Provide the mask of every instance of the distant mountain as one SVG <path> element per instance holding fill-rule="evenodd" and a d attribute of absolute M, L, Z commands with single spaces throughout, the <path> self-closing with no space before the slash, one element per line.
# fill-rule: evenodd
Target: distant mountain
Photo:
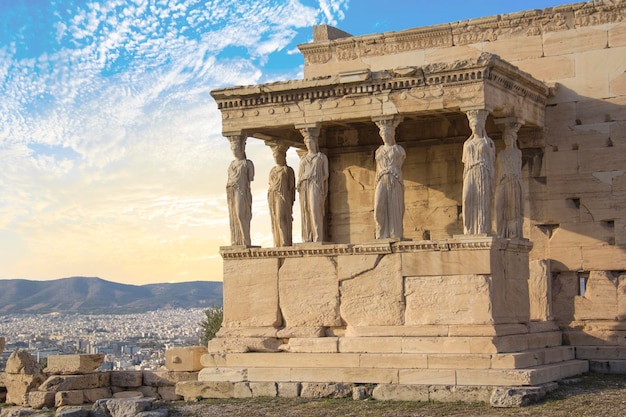
<path fill-rule="evenodd" d="M 20 279 L 0 279 L 0 314 L 71 312 L 86 314 L 98 314 L 105 313 L 112 314 L 135 313 L 167 308 L 207 308 L 213 305 L 222 305 L 222 282 L 200 281 L 177 283 L 150 284 L 141 286 L 116 283 L 97 278 L 85 277 L 73 277 L 46 281 L 36 281 Z"/>

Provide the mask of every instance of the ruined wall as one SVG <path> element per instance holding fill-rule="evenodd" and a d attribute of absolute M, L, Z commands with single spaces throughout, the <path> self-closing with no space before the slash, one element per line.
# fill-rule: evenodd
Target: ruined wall
<path fill-rule="evenodd" d="M 538 271 L 531 278 L 531 287 L 551 286 L 553 306 L 543 299 L 533 307 L 533 318 L 544 319 L 552 315 L 564 326 L 585 330 L 587 335 L 596 332 L 593 340 L 570 339 L 572 343 L 614 343 L 621 330 L 611 323 L 624 318 L 626 251 L 626 0 L 578 3 L 542 10 L 536 10 L 391 33 L 348 38 L 300 46 L 305 58 L 305 78 L 367 68 L 374 71 L 452 61 L 476 57 L 482 52 L 494 53 L 551 86 L 553 91 L 547 107 L 543 141 L 523 149 L 525 161 L 524 173 L 527 192 L 524 233 L 535 244 L 531 256 L 531 270 Z M 462 166 L 455 158 L 459 151 L 435 147 L 409 151 L 404 171 L 407 190 L 406 198 L 405 235 L 410 238 L 444 238 L 461 229 L 456 222 L 460 175 L 455 170 Z M 335 169 L 343 172 L 343 178 L 335 173 L 335 189 L 331 184 L 331 193 L 338 192 L 337 184 L 345 180 L 349 194 L 353 187 L 371 205 L 372 190 L 360 188 L 360 183 L 344 175 L 351 166 L 363 163 L 348 158 L 366 159 L 364 155 L 352 156 L 334 155 Z M 335 216 L 338 227 L 335 241 L 364 240 L 363 231 L 373 228 L 342 224 Z M 361 222 L 372 222 L 370 213 L 356 213 Z M 331 206 L 331 217 L 337 210 Z M 586 294 L 581 295 L 581 282 Z"/>

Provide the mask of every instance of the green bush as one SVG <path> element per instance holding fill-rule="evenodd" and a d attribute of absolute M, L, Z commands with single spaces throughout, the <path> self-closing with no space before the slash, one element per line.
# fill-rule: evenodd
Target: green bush
<path fill-rule="evenodd" d="M 223 307 L 211 306 L 210 308 L 204 311 L 205 317 L 199 324 L 201 328 L 199 336 L 199 341 L 200 345 L 207 345 L 208 341 L 216 337 L 216 333 L 218 332 L 221 327 L 223 319 Z"/>

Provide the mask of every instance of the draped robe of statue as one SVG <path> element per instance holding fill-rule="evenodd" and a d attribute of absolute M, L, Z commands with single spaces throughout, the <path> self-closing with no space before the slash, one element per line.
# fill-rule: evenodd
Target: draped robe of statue
<path fill-rule="evenodd" d="M 293 169 L 286 165 L 276 165 L 270 171 L 269 178 L 268 201 L 274 240 L 275 247 L 292 246 L 292 211 L 295 198 L 295 177 Z"/>
<path fill-rule="evenodd" d="M 522 224 L 523 214 L 523 203 L 521 178 L 522 160 L 522 156 L 521 152 L 514 144 L 515 138 L 511 139 L 507 138 L 511 143 L 507 143 L 507 147 L 498 154 L 496 161 L 496 172 L 497 176 L 495 200 L 496 220 L 497 233 L 499 237 L 508 238 L 523 238 Z"/>
<path fill-rule="evenodd" d="M 474 134 L 464 142 L 462 161 L 464 165 L 462 204 L 464 233 L 472 235 L 491 233 L 491 214 L 492 208 L 495 149 L 492 140 L 485 134 Z"/>
<path fill-rule="evenodd" d="M 404 199 L 404 187 L 401 167 L 406 157 L 406 151 L 398 144 L 390 145 L 385 144 L 380 146 L 376 151 L 375 157 L 376 163 L 376 175 L 375 198 L 374 206 L 376 227 L 376 238 L 402 238 L 403 232 L 403 217 L 405 208 Z"/>
<path fill-rule="evenodd" d="M 301 157 L 300 164 L 298 182 L 298 190 L 301 208 L 302 218 L 302 238 L 304 242 L 321 242 L 324 238 L 324 224 L 325 202 L 327 193 L 328 171 L 328 160 L 325 154 L 319 151 L 314 153 L 308 153 Z"/>
<path fill-rule="evenodd" d="M 244 158 L 232 161 L 228 169 L 228 179 L 226 188 L 230 222 L 231 238 L 231 245 L 242 245 L 251 246 L 250 229 L 250 225 L 252 214 L 252 199 L 250 183 L 254 178 L 254 167 L 252 161 Z"/>

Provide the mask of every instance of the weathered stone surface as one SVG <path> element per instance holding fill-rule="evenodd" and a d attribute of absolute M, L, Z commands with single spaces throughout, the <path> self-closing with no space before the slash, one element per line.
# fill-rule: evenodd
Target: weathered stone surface
<path fill-rule="evenodd" d="M 352 399 L 355 400 L 364 400 L 371 397 L 372 395 L 373 388 L 372 387 L 364 386 L 356 386 L 354 387 L 353 388 L 352 395 Z"/>
<path fill-rule="evenodd" d="M 111 398 L 113 394 L 110 388 L 106 387 L 98 388 L 87 389 L 83 390 L 84 400 L 89 403 L 94 403 L 100 399 L 104 399 Z"/>
<path fill-rule="evenodd" d="M 43 381 L 43 375 L 41 374 L 34 375 L 22 374 L 6 374 L 6 378 L 5 383 L 7 392 L 6 399 L 6 403 L 21 406 L 28 406 L 28 393 L 35 390 L 40 386 Z"/>
<path fill-rule="evenodd" d="M 549 390 L 554 389 L 554 385 L 545 385 L 547 386 L 533 387 L 497 387 L 494 389 L 490 399 L 490 405 L 494 407 L 508 408 L 526 406 L 536 402 L 545 396 Z"/>
<path fill-rule="evenodd" d="M 55 397 L 55 407 L 67 406 L 74 405 L 79 405 L 83 404 L 85 400 L 84 395 L 82 390 L 74 390 L 70 391 L 60 391 L 56 392 Z"/>
<path fill-rule="evenodd" d="M 4 348 L 6 343 L 6 339 L 4 337 L 0 337 L 0 353 L 1 355 L 4 350 Z"/>
<path fill-rule="evenodd" d="M 167 401 L 178 401 L 183 399 L 182 396 L 176 394 L 175 389 L 176 391 L 175 386 L 159 386 L 161 387 L 157 387 L 158 393 L 158 395 L 162 400 Z"/>
<path fill-rule="evenodd" d="M 119 391 L 114 393 L 113 396 L 114 399 L 128 399 L 143 398 L 144 394 L 140 391 L 136 390 L 131 390 L 133 391 Z"/>
<path fill-rule="evenodd" d="M 224 381 L 235 382 L 246 381 L 248 377 L 247 368 L 224 367 L 226 368 L 205 368 L 199 372 L 198 377 L 198 381 L 202 382 L 207 381 L 215 382 L 218 381 Z"/>
<path fill-rule="evenodd" d="M 429 386 L 429 401 L 446 402 L 480 402 L 489 403 L 493 389 L 491 387 L 479 386 L 458 386 L 436 385 Z"/>
<path fill-rule="evenodd" d="M 145 385 L 140 387 L 136 388 L 137 391 L 142 393 L 144 397 L 154 398 L 158 398 L 158 387 L 149 386 L 145 386 Z"/>
<path fill-rule="evenodd" d="M 280 305 L 285 321 L 285 325 L 294 327 L 301 326 L 307 327 L 316 326 L 338 326 L 342 324 L 339 309 L 339 288 L 336 276 L 336 268 L 331 259 L 324 257 L 306 257 L 302 258 L 287 258 L 280 269 L 279 274 L 279 283 Z"/>
<path fill-rule="evenodd" d="M 574 302 L 575 313 L 574 318 L 577 320 L 592 320 L 596 319 L 615 320 L 618 315 L 618 306 L 617 297 L 618 279 L 609 271 L 591 271 L 586 283 L 586 290 L 584 296 L 575 297 Z"/>
<path fill-rule="evenodd" d="M 104 372 L 98 372 L 90 374 L 80 375 L 51 376 L 43 382 L 39 388 L 42 391 L 67 391 L 89 389 L 107 387 L 110 385 L 110 375 L 116 373 Z"/>
<path fill-rule="evenodd" d="M 278 397 L 291 398 L 296 398 L 300 396 L 301 383 L 296 382 L 277 382 L 277 389 Z"/>
<path fill-rule="evenodd" d="M 552 318 L 552 283 L 548 260 L 542 259 L 531 261 L 530 264 L 529 291 L 530 307 L 530 316 L 531 320 L 540 320 L 544 321 Z"/>
<path fill-rule="evenodd" d="M 75 355 L 52 355 L 47 358 L 47 367 L 44 371 L 48 374 L 54 374 L 67 375 L 93 373 L 104 361 L 105 354 L 77 354 Z"/>
<path fill-rule="evenodd" d="M 234 384 L 230 382 L 211 382 L 189 381 L 176 383 L 176 394 L 182 396 L 187 402 L 199 398 L 234 398 Z"/>
<path fill-rule="evenodd" d="M 250 382 L 249 384 L 253 397 L 277 397 L 277 384 L 273 382 Z"/>
<path fill-rule="evenodd" d="M 233 397 L 236 398 L 252 398 L 252 391 L 250 387 L 250 383 L 246 382 L 238 382 L 234 383 L 233 393 Z"/>
<path fill-rule="evenodd" d="M 372 397 L 377 400 L 386 401 L 429 401 L 429 389 L 427 385 L 408 385 L 386 384 L 379 384 L 374 389 L 372 393 Z"/>
<path fill-rule="evenodd" d="M 133 388 L 141 386 L 143 382 L 143 375 L 142 371 L 116 371 L 110 373 L 110 383 L 112 386 L 129 388 Z"/>
<path fill-rule="evenodd" d="M 198 372 L 182 372 L 160 371 L 143 371 L 143 385 L 148 386 L 160 387 L 169 386 L 173 386 L 177 383 L 183 381 L 193 381 L 198 379 Z"/>
<path fill-rule="evenodd" d="M 55 406 L 55 392 L 51 391 L 31 391 L 28 395 L 29 406 L 35 409 L 40 409 L 44 407 L 51 408 Z"/>
<path fill-rule="evenodd" d="M 170 371 L 188 372 L 193 371 L 198 371 L 202 369 L 201 356 L 207 353 L 207 348 L 203 346 L 190 346 L 188 347 L 179 347 L 171 348 L 166 351 L 166 368 Z"/>
<path fill-rule="evenodd" d="M 41 373 L 41 369 L 35 358 L 25 350 L 15 350 L 9 357 L 6 363 L 5 370 L 7 374 L 37 375 Z"/>
<path fill-rule="evenodd" d="M 142 412 L 151 410 L 154 399 L 140 398 L 138 399 L 116 399 L 100 400 L 106 402 L 106 408 L 112 417 L 126 417 L 135 416 Z"/>
<path fill-rule="evenodd" d="M 493 285 L 491 277 L 482 275 L 460 275 L 454 276 L 406 277 L 405 281 L 406 307 L 405 324 L 409 325 L 432 324 L 494 324 L 493 311 Z"/>
<path fill-rule="evenodd" d="M 300 396 L 304 398 L 345 398 L 351 396 L 353 386 L 352 384 L 334 383 L 302 383 Z"/>
<path fill-rule="evenodd" d="M 70 406 L 63 406 L 56 409 L 55 417 L 89 417 L 89 410 L 82 407 Z"/>
<path fill-rule="evenodd" d="M 166 409 L 155 409 L 157 410 L 144 411 L 139 413 L 134 417 L 168 417 L 169 413 L 170 412 Z"/>
<path fill-rule="evenodd" d="M 340 273 L 341 316 L 348 325 L 357 326 L 402 325 L 404 321 L 404 313 L 405 307 L 403 291 L 403 281 L 401 259 L 401 254 L 380 255 L 339 256 L 337 260 Z"/>
<path fill-rule="evenodd" d="M 239 353 L 252 352 L 273 352 L 278 351 L 281 344 L 280 340 L 276 338 L 247 338 L 243 337 L 233 338 L 222 338 L 218 337 L 209 341 L 208 346 L 208 351 L 211 353 L 228 353 L 235 352 Z"/>
<path fill-rule="evenodd" d="M 224 264 L 224 310 L 224 327 L 248 327 L 265 326 L 272 327 L 280 325 L 282 320 L 279 310 L 278 299 L 278 259 L 257 259 L 252 262 L 244 259 L 231 261 Z"/>

